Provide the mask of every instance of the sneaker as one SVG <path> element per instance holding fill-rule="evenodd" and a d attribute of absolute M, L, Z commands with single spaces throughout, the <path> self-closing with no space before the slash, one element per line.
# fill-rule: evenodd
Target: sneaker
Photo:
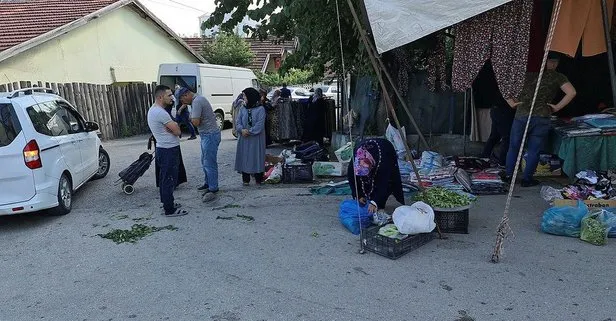
<path fill-rule="evenodd" d="M 522 180 L 521 185 L 523 187 L 531 187 L 536 186 L 541 184 L 541 182 L 533 179 L 529 180 Z"/>
<path fill-rule="evenodd" d="M 203 185 L 197 188 L 198 191 L 207 191 L 209 188 L 210 187 L 206 184 Z"/>
<path fill-rule="evenodd" d="M 194 140 L 198 137 L 194 136 L 192 136 L 187 139 L 188 140 Z"/>
<path fill-rule="evenodd" d="M 217 197 L 216 192 L 212 192 L 210 191 L 203 195 L 202 200 L 204 203 L 208 203 L 214 201 Z"/>

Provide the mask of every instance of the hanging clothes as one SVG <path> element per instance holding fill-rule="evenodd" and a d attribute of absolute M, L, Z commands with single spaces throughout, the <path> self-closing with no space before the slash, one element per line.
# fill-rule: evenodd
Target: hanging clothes
<path fill-rule="evenodd" d="M 441 91 L 446 91 L 449 89 L 447 83 L 447 71 L 446 64 L 447 66 L 446 53 L 446 37 L 443 32 L 436 36 L 436 44 L 433 52 L 428 58 L 428 65 L 427 69 L 428 75 L 427 81 L 428 87 L 431 91 L 436 91 L 437 83 L 439 83 Z"/>
<path fill-rule="evenodd" d="M 563 0 L 557 22 L 555 28 L 550 50 L 565 54 L 570 57 L 575 57 L 581 43 L 582 56 L 588 57 L 607 52 L 604 32 L 601 0 Z M 612 20 L 614 5 L 614 0 L 607 0 L 609 24 L 610 26 Z"/>
<path fill-rule="evenodd" d="M 452 88 L 457 91 L 463 91 L 469 88 L 487 59 L 491 58 L 499 88 L 504 97 L 509 98 L 518 96 L 522 89 L 527 66 L 530 26 L 533 4 L 532 0 L 515 0 L 506 4 L 461 23 L 454 28 L 456 36 L 452 74 Z"/>

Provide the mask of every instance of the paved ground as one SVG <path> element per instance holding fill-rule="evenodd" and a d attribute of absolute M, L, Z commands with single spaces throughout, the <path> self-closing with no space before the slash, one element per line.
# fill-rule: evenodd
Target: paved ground
<path fill-rule="evenodd" d="M 616 320 L 616 258 L 614 241 L 603 247 L 592 246 L 576 239 L 545 235 L 538 231 L 541 214 L 547 206 L 539 197 L 538 188 L 518 192 L 513 202 L 512 225 L 515 237 L 506 243 L 504 260 L 498 264 L 488 263 L 494 242 L 494 232 L 502 214 L 504 196 L 482 197 L 471 213 L 470 235 L 450 234 L 447 240 L 436 240 L 394 261 L 370 253 L 358 255 L 359 240 L 339 224 L 336 210 L 342 197 L 311 196 L 304 186 L 242 187 L 239 175 L 232 171 L 236 143 L 226 130 L 220 152 L 222 194 L 217 204 L 203 205 L 195 188 L 201 183 L 198 141 L 183 141 L 182 147 L 190 181 L 176 192 L 177 197 L 192 214 L 177 218 L 162 218 L 152 169 L 137 182 L 135 195 L 125 196 L 114 183 L 118 172 L 130 164 L 145 148 L 146 136 L 105 143 L 114 164 L 107 178 L 89 184 L 77 194 L 72 214 L 62 217 L 48 217 L 38 214 L 0 218 L 0 276 L 0 320 L 432 320 Z M 117 244 L 97 236 L 114 228 L 129 228 L 135 222 L 158 226 L 174 225 L 179 230 L 158 232 L 133 244 Z M 238 214 L 254 216 L 255 221 L 215 219 Z M 223 210 L 212 210 L 228 204 L 242 206 Z"/>

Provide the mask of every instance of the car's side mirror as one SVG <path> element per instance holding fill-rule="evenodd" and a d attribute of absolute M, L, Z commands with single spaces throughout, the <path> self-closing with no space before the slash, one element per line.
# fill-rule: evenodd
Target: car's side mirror
<path fill-rule="evenodd" d="M 99 125 L 95 122 L 86 122 L 85 126 L 85 130 L 88 132 L 96 131 L 99 130 Z"/>

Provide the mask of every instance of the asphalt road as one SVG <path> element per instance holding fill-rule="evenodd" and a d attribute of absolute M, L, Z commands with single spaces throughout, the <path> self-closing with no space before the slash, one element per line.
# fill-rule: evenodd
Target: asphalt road
<path fill-rule="evenodd" d="M 202 181 L 199 157 L 199 140 L 181 142 L 190 181 L 176 190 L 176 198 L 191 212 L 187 217 L 163 218 L 152 168 L 136 183 L 134 195 L 126 196 L 115 183 L 118 172 L 135 160 L 145 149 L 147 138 L 143 136 L 104 143 L 114 163 L 107 178 L 87 184 L 76 196 L 73 211 L 64 217 L 50 217 L 40 214 L 0 217 L 0 320 L 212 320 L 219 321 L 260 320 L 588 320 L 596 321 L 616 320 L 616 260 L 614 239 L 601 248 L 576 239 L 546 235 L 539 231 L 540 216 L 547 206 L 536 188 L 516 192 L 513 204 L 511 226 L 515 236 L 506 241 L 504 258 L 498 265 L 489 262 L 495 239 L 495 229 L 502 216 L 504 196 L 483 196 L 471 211 L 469 235 L 449 234 L 447 239 L 434 241 L 394 261 L 371 253 L 359 254 L 360 241 L 340 225 L 337 216 L 338 206 L 343 197 L 311 196 L 306 186 L 292 185 L 242 187 L 239 174 L 233 172 L 235 141 L 226 130 L 219 154 L 222 193 L 215 204 L 203 204 L 196 189 Z M 118 244 L 98 236 L 114 229 L 129 229 L 134 223 L 160 227 L 172 225 L 178 229 L 156 232 L 134 243 Z M 254 221 L 241 218 L 237 214 L 254 217 Z"/>

